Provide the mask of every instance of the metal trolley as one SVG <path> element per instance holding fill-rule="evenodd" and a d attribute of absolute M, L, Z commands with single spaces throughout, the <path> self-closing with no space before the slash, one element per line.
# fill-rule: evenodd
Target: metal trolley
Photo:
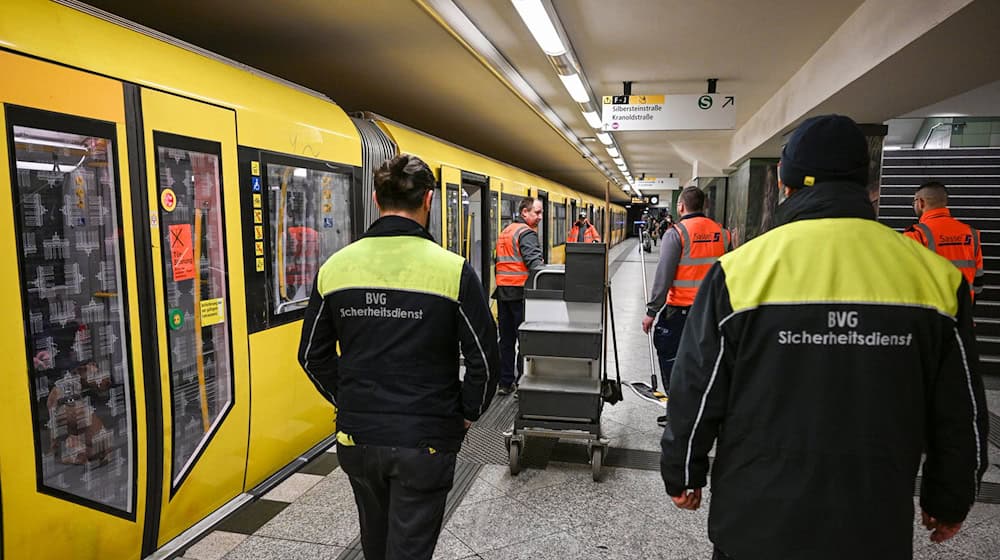
<path fill-rule="evenodd" d="M 598 482 L 609 441 L 602 436 L 600 419 L 604 401 L 602 394 L 602 345 L 605 329 L 604 299 L 605 295 L 604 274 L 606 247 L 602 244 L 567 244 L 567 266 L 550 265 L 535 275 L 525 293 L 525 319 L 519 330 L 519 344 L 525 370 L 518 387 L 518 408 L 511 431 L 505 433 L 511 475 L 517 475 L 521 471 L 524 448 L 529 437 L 540 437 L 583 440 L 589 448 L 593 479 Z"/>

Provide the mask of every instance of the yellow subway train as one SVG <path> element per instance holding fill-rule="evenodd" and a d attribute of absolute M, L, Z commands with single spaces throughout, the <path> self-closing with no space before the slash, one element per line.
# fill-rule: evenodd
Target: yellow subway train
<path fill-rule="evenodd" d="M 548 262 L 563 262 L 565 237 L 576 213 L 585 209 L 603 233 L 606 222 L 614 244 L 624 239 L 625 209 L 579 192 L 374 115 L 350 116 L 326 97 L 127 23 L 46 0 L 7 0 L 0 21 L 0 254 L 0 288 L 7 312 L 0 316 L 0 354 L 5 355 L 0 382 L 0 513 L 0 559 L 165 557 L 276 481 L 330 439 L 334 413 L 301 372 L 295 357 L 304 308 L 317 267 L 333 252 L 355 239 L 375 217 L 371 202 L 371 169 L 398 151 L 417 154 L 430 164 L 440 180 L 430 231 L 447 248 L 468 258 L 491 289 L 494 238 L 513 216 L 518 198 L 530 194 L 546 200 L 542 237 Z"/>

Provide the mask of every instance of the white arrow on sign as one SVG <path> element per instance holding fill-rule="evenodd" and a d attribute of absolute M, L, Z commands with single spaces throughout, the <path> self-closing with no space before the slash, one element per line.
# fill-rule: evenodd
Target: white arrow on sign
<path fill-rule="evenodd" d="M 641 130 L 730 130 L 735 128 L 736 119 L 735 106 L 735 96 L 719 94 L 676 94 L 671 95 L 619 96 L 607 96 L 603 97 L 602 130 L 610 132 Z"/>

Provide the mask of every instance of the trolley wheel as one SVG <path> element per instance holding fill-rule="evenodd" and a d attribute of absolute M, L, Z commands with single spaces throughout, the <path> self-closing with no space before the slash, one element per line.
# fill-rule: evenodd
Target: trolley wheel
<path fill-rule="evenodd" d="M 591 456 L 592 478 L 597 483 L 600 479 L 601 471 L 603 460 L 604 448 L 599 446 L 592 447 Z"/>
<path fill-rule="evenodd" d="M 512 440 L 509 445 L 509 468 L 511 476 L 517 476 L 521 469 L 521 442 L 514 440 Z"/>

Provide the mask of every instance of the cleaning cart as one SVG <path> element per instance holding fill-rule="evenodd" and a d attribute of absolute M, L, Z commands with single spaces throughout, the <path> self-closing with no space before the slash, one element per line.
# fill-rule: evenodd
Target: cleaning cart
<path fill-rule="evenodd" d="M 605 400 L 620 399 L 620 379 L 616 390 L 608 380 L 603 345 L 607 315 L 605 311 L 605 271 L 607 250 L 604 244 L 566 244 L 566 266 L 548 265 L 530 280 L 525 292 L 525 319 L 519 330 L 519 344 L 525 370 L 518 387 L 518 410 L 511 430 L 505 434 L 511 475 L 520 473 L 524 449 L 529 439 L 539 437 L 583 440 L 589 448 L 593 479 L 598 482 L 609 441 L 602 436 L 600 417 Z"/>

